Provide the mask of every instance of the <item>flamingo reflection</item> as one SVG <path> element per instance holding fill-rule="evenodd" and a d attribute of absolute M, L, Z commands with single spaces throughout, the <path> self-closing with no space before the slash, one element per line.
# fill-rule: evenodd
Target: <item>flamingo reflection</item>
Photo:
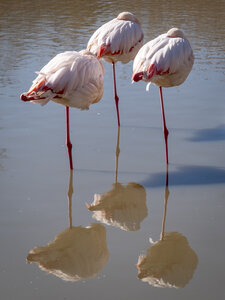
<path fill-rule="evenodd" d="M 177 232 L 165 232 L 165 225 L 167 209 L 167 204 L 169 196 L 168 179 L 168 169 L 167 167 L 166 177 L 166 181 L 164 201 L 164 210 L 160 240 L 154 243 L 150 238 L 151 245 L 147 251 L 147 255 L 140 255 L 137 264 L 138 274 L 138 278 L 145 282 L 147 282 L 151 285 L 157 287 L 183 288 L 192 278 L 198 263 L 198 258 L 196 254 L 190 246 L 186 237 Z"/>
<path fill-rule="evenodd" d="M 135 231 L 140 229 L 140 223 L 147 217 L 148 213 L 146 203 L 146 193 L 144 188 L 142 185 L 132 182 L 125 185 L 118 182 L 118 163 L 120 151 L 119 143 L 120 141 L 120 127 L 118 127 L 117 137 L 116 154 L 115 181 L 111 190 L 108 191 L 101 195 L 99 194 L 95 194 L 93 203 L 90 205 L 87 204 L 89 210 L 94 212 L 93 217 L 97 220 L 105 224 L 121 228 L 122 230 L 131 231 Z"/>
<path fill-rule="evenodd" d="M 36 247 L 30 251 L 27 257 L 27 261 L 30 263 L 34 262 L 38 264 L 40 268 L 67 281 L 77 281 L 89 278 L 94 277 L 103 269 L 107 262 L 109 257 L 106 241 L 106 230 L 103 225 L 96 223 L 86 227 L 77 226 L 77 227 L 72 226 L 72 205 L 73 183 L 73 173 L 71 169 L 68 189 L 69 223 L 69 227 L 62 232 L 56 235 L 55 239 L 47 244 L 46 246 Z"/>

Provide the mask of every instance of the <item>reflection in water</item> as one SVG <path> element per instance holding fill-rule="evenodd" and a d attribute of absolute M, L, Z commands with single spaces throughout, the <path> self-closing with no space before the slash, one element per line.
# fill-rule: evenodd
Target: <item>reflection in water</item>
<path fill-rule="evenodd" d="M 120 132 L 120 128 L 118 127 L 117 139 L 116 154 L 116 163 L 115 178 L 115 182 L 112 189 L 108 191 L 101 195 L 99 194 L 95 194 L 93 204 L 87 207 L 90 211 L 94 211 L 93 218 L 103 223 L 114 226 L 119 227 L 124 230 L 129 231 L 134 231 L 140 229 L 140 223 L 147 217 L 146 194 L 144 187 L 139 184 L 131 182 L 126 185 L 125 186 L 118 182 L 118 162 L 120 150 L 119 146 Z"/>
<path fill-rule="evenodd" d="M 107 262 L 109 257 L 106 241 L 106 231 L 103 225 L 95 223 L 85 228 L 80 226 L 74 227 L 72 225 L 72 204 L 73 182 L 73 173 L 71 170 L 68 190 L 69 210 L 69 221 L 70 227 L 57 235 L 54 240 L 47 244 L 46 246 L 36 247 L 30 251 L 27 257 L 27 261 L 30 263 L 34 262 L 38 263 L 40 268 L 61 278 L 67 281 L 77 281 L 96 276 L 103 268 Z"/>
<path fill-rule="evenodd" d="M 165 233 L 165 223 L 167 207 L 167 203 L 169 195 L 168 182 L 168 171 L 167 169 L 165 192 L 164 212 L 163 216 L 161 236 L 160 240 L 154 243 L 149 248 L 146 255 L 140 255 L 137 263 L 138 273 L 138 278 L 145 282 L 147 282 L 151 285 L 157 287 L 164 287 L 183 288 L 192 278 L 198 263 L 198 258 L 196 254 L 189 245 L 186 237 L 177 232 L 173 232 Z"/>
<path fill-rule="evenodd" d="M 144 280 L 142 281 L 147 282 L 151 285 L 157 287 L 164 287 L 183 288 L 191 279 L 196 268 L 198 261 L 196 253 L 191 249 L 185 236 L 184 236 L 177 232 L 170 232 L 164 234 L 164 239 L 160 240 L 152 245 L 148 250 L 146 256 L 139 256 L 137 265 L 138 271 L 138 278 Z"/>
<path fill-rule="evenodd" d="M 101 195 L 96 193 L 94 196 L 94 200 L 93 205 L 89 206 L 89 210 L 94 211 L 93 218 L 103 223 L 114 226 L 119 227 L 124 230 L 128 231 L 132 231 L 139 230 L 141 221 L 147 216 L 146 197 L 145 189 L 141 185 L 134 183 L 129 183 L 125 186 L 119 183 L 114 183 L 112 189 L 108 191 Z"/>

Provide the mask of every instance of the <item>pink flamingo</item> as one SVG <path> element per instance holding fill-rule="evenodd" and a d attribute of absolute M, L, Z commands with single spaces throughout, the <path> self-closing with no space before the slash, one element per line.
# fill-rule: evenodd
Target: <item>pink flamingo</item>
<path fill-rule="evenodd" d="M 116 107 L 117 115 L 118 126 L 120 126 L 119 110 L 118 105 L 119 99 L 117 93 L 116 87 L 115 68 L 115 64 L 118 60 L 125 64 L 134 59 L 138 51 L 143 44 L 143 39 L 144 35 L 140 24 L 138 20 L 132 13 L 128 12 L 121 12 L 117 17 L 110 21 L 106 23 L 96 30 L 88 42 L 87 49 L 92 52 L 100 58 L 101 57 L 108 62 L 112 63 L 113 71 L 114 91 L 114 95 Z"/>
<path fill-rule="evenodd" d="M 104 70 L 103 66 L 96 56 L 87 50 L 84 50 L 79 52 L 73 51 L 68 51 L 57 55 L 44 66 L 38 74 L 37 78 L 34 81 L 28 92 L 21 94 L 20 98 L 24 101 L 30 101 L 44 105 L 51 100 L 66 106 L 66 119 L 67 137 L 66 142 L 68 150 L 70 169 L 73 170 L 72 149 L 72 145 L 70 140 L 69 119 L 69 107 L 75 107 L 83 110 L 88 109 L 91 104 L 96 103 L 100 100 L 103 94 L 104 76 Z"/>
<path fill-rule="evenodd" d="M 145 44 L 139 51 L 134 60 L 133 67 L 133 72 L 132 79 L 136 82 L 141 80 L 149 82 L 146 89 L 148 90 L 149 84 L 152 82 L 158 86 L 160 91 L 161 108 L 162 112 L 163 127 L 165 143 L 166 158 L 166 162 L 168 165 L 168 149 L 167 140 L 169 132 L 166 126 L 162 92 L 162 87 L 168 87 L 177 86 L 183 83 L 191 71 L 194 61 L 193 52 L 189 42 L 182 31 L 176 28 L 172 28 L 166 33 L 161 35 Z"/>

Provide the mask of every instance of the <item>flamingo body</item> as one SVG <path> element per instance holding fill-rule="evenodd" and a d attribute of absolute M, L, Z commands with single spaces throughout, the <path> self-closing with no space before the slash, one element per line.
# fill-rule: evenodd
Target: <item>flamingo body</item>
<path fill-rule="evenodd" d="M 173 28 L 166 33 L 161 35 L 145 44 L 139 51 L 134 60 L 133 69 L 133 75 L 132 77 L 135 82 L 140 80 L 152 82 L 158 86 L 164 87 L 168 87 L 177 86 L 183 83 L 189 74 L 192 68 L 194 62 L 194 58 L 192 49 L 189 42 L 185 37 L 182 31 L 175 28 Z"/>
<path fill-rule="evenodd" d="M 166 162 L 168 165 L 168 151 L 167 140 L 169 132 L 166 126 L 162 91 L 162 87 L 168 87 L 177 86 L 183 83 L 191 71 L 194 61 L 194 57 L 192 49 L 189 42 L 182 31 L 176 28 L 172 28 L 166 33 L 161 35 L 144 45 L 139 51 L 134 59 L 132 80 L 136 82 L 142 80 L 150 83 L 152 82 L 158 86 L 160 90 L 160 96 L 164 135 L 166 155 Z"/>
<path fill-rule="evenodd" d="M 57 55 L 44 66 L 38 74 L 37 78 L 34 81 L 28 92 L 21 95 L 21 99 L 24 101 L 30 101 L 44 105 L 50 100 L 69 107 L 75 107 L 81 109 L 88 109 L 91 104 L 96 103 L 100 100 L 103 94 L 104 76 L 104 70 L 102 64 L 93 54 L 85 50 L 80 52 L 72 51 L 68 51 Z"/>
<path fill-rule="evenodd" d="M 137 53 L 143 44 L 143 39 L 144 35 L 142 29 L 138 20 L 132 13 L 128 12 L 121 12 L 117 17 L 110 21 L 106 23 L 96 30 L 88 42 L 87 49 L 93 53 L 99 58 L 101 57 L 108 62 L 112 63 L 113 67 L 114 94 L 115 101 L 117 114 L 118 126 L 120 126 L 119 110 L 118 106 L 119 98 L 117 94 L 116 86 L 115 69 L 115 63 L 119 61 L 125 64 L 134 59 Z"/>
<path fill-rule="evenodd" d="M 139 22 L 136 17 L 132 14 L 127 12 L 122 12 L 117 17 L 101 26 L 101 27 L 97 29 L 88 42 L 87 49 L 92 52 L 99 57 L 103 58 L 109 62 L 114 62 L 120 61 L 123 63 L 127 63 L 135 58 L 136 54 L 143 44 L 143 39 L 144 35 Z"/>
<path fill-rule="evenodd" d="M 67 138 L 66 142 L 68 149 L 69 161 L 71 170 L 73 169 L 72 152 L 72 145 L 70 140 L 69 123 L 69 107 L 75 107 L 81 109 L 88 109 L 91 104 L 96 103 L 100 100 L 103 94 L 104 78 L 104 70 L 103 66 L 96 56 L 87 50 L 84 50 L 79 52 L 73 51 L 68 51 L 57 55 L 44 66 L 38 74 L 37 78 L 34 81 L 28 92 L 21 94 L 20 98 L 24 101 L 29 101 L 44 105 L 51 100 L 66 106 L 66 116 Z"/>

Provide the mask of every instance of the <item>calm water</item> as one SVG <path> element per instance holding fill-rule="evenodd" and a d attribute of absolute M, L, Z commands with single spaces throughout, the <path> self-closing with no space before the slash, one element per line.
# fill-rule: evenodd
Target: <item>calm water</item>
<path fill-rule="evenodd" d="M 0 186 L 1 190 L 0 213 L 0 287 L 1 299 L 166 299 L 222 299 L 225 295 L 224 283 L 225 273 L 225 217 L 225 103 L 224 99 L 225 63 L 224 59 L 225 37 L 225 1 L 144 1 L 93 1 L 75 0 L 56 1 L 0 0 Z M 105 62 L 105 88 L 102 100 L 87 112 L 71 109 L 71 134 L 75 171 L 70 175 L 65 140 L 65 112 L 63 107 L 52 102 L 44 107 L 21 102 L 18 96 L 28 89 L 38 70 L 58 53 L 67 50 L 80 50 L 85 48 L 91 34 L 102 24 L 114 17 L 120 12 L 129 10 L 135 13 L 142 24 L 146 42 L 174 26 L 182 28 L 191 42 L 195 56 L 195 62 L 192 72 L 182 86 L 164 90 L 167 124 L 170 131 L 169 140 L 169 171 L 166 179 L 166 171 L 158 89 L 153 84 L 147 94 L 144 83 L 131 84 L 132 62 L 126 65 L 117 64 L 118 92 L 120 99 L 121 129 L 118 133 L 113 96 L 111 66 Z"/>

